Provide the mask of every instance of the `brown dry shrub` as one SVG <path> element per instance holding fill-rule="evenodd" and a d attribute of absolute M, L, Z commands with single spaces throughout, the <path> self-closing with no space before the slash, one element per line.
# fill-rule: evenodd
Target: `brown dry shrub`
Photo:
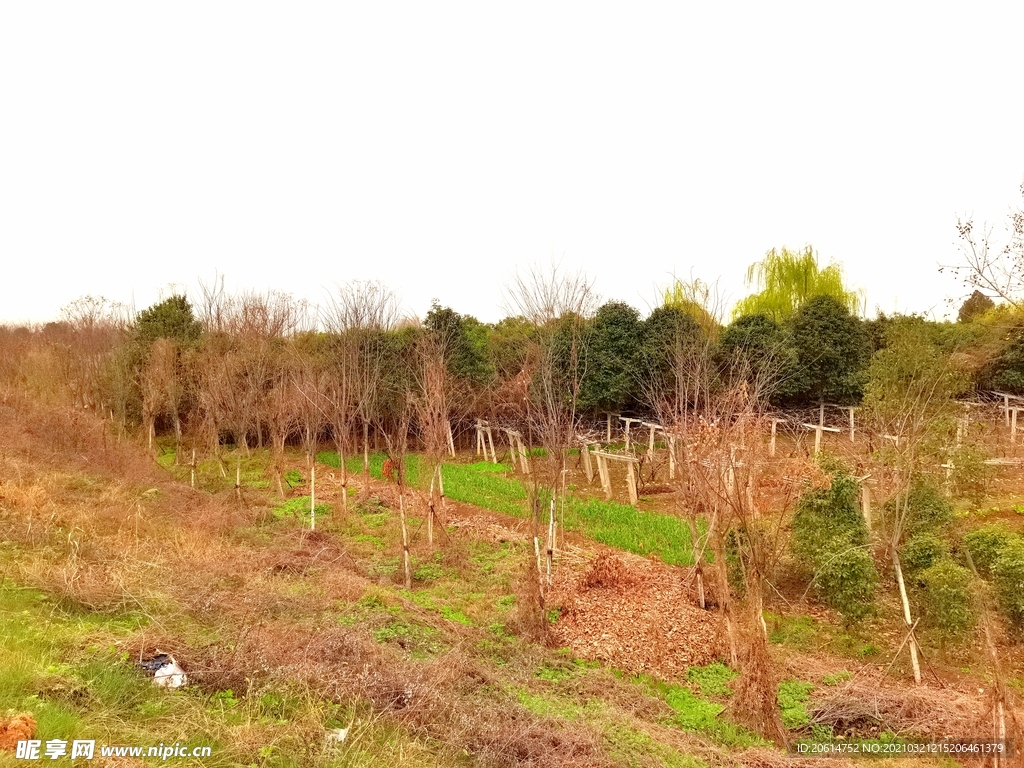
<path fill-rule="evenodd" d="M 636 583 L 636 579 L 622 559 L 616 554 L 608 550 L 598 555 L 589 569 L 581 580 L 581 588 L 592 589 L 596 588 L 609 589 L 621 589 L 631 586 Z"/>
<path fill-rule="evenodd" d="M 777 703 L 778 687 L 779 683 L 769 651 L 768 640 L 760 623 L 760 611 L 756 601 L 750 600 L 747 608 L 748 620 L 739 638 L 743 646 L 740 661 L 740 675 L 734 688 L 735 693 L 730 703 L 731 713 L 737 721 L 779 746 L 786 745 L 786 733 L 782 723 Z"/>
<path fill-rule="evenodd" d="M 510 614 L 508 625 L 509 630 L 519 637 L 546 647 L 550 641 L 550 624 L 546 617 L 545 601 L 542 592 L 534 558 L 528 555 L 513 585 L 516 602 Z"/>
<path fill-rule="evenodd" d="M 948 687 L 940 689 L 925 685 L 913 686 L 883 677 L 880 671 L 865 671 L 843 685 L 821 689 L 808 709 L 812 722 L 833 726 L 838 733 L 845 731 L 851 735 L 874 736 L 879 729 L 936 738 L 952 734 L 972 733 L 972 724 L 978 719 L 980 710 L 978 698 Z"/>

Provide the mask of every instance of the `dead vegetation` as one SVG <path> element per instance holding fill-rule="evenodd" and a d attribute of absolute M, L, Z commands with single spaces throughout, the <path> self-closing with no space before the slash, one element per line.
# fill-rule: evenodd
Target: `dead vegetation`
<path fill-rule="evenodd" d="M 615 667 L 634 674 L 647 673 L 665 679 L 684 677 L 688 666 L 707 664 L 714 661 L 720 622 L 716 615 L 696 607 L 693 591 L 686 584 L 687 570 L 632 555 L 603 551 L 581 575 L 563 570 L 549 596 L 550 603 L 561 607 L 561 613 L 551 631 L 558 644 L 568 646 L 583 658 L 604 661 Z"/>
<path fill-rule="evenodd" d="M 40 589 L 67 609 L 139 616 L 139 626 L 125 638 L 111 638 L 130 661 L 159 649 L 173 655 L 206 697 L 230 690 L 234 696 L 258 699 L 269 691 L 287 689 L 316 706 L 292 717 L 279 744 L 322 744 L 324 725 L 316 707 L 343 706 L 360 743 L 379 756 L 389 754 L 371 735 L 386 726 L 428 747 L 432 762 L 502 766 L 660 764 L 656 751 L 625 759 L 615 735 L 620 727 L 712 765 L 792 765 L 797 761 L 777 751 L 758 749 L 730 752 L 664 723 L 672 714 L 664 703 L 602 669 L 582 676 L 547 647 L 569 647 L 576 658 L 604 661 L 611 668 L 668 681 L 685 681 L 688 668 L 715 662 L 721 642 L 721 614 L 698 608 L 690 570 L 576 541 L 559 550 L 553 585 L 541 596 L 526 525 L 459 504 L 450 504 L 446 545 L 437 562 L 470 580 L 479 566 L 472 553 L 475 542 L 520 547 L 507 591 L 515 597 L 497 641 L 490 629 L 445 618 L 411 593 L 378 587 L 385 579 L 343 530 L 347 517 L 337 511 L 315 532 L 288 522 L 272 524 L 267 499 L 247 490 L 240 505 L 233 492 L 201 493 L 173 481 L 132 443 L 111 439 L 107 425 L 77 409 L 44 409 L 11 395 L 0 404 L 0 430 L 6 436 L 0 454 L 0 527 L 4 540 L 21 554 L 0 567 L 0 578 Z M 816 692 L 808 708 L 813 721 L 861 735 L 872 727 L 924 735 L 960 734 L 983 715 L 980 697 L 967 691 L 906 688 L 879 673 Z M 604 719 L 539 711 L 523 703 L 520 692 L 544 698 L 533 669 L 555 668 L 559 701 L 600 702 Z M 268 738 L 266 728 L 235 732 L 237 750 L 251 755 Z M 413 635 L 380 640 L 398 622 L 428 634 L 435 647 L 424 653 Z M 381 516 L 398 504 L 399 489 L 387 483 L 373 483 Z M 342 624 L 339 616 L 368 597 L 383 603 Z M 421 561 L 431 551 L 422 537 L 412 545 Z M 339 486 L 324 477 L 325 498 L 334 499 Z M 426 506 L 418 491 L 405 491 L 412 505 Z M 393 541 L 384 544 L 384 557 L 398 554 Z M 502 645 L 500 652 L 482 652 L 487 643 Z"/>

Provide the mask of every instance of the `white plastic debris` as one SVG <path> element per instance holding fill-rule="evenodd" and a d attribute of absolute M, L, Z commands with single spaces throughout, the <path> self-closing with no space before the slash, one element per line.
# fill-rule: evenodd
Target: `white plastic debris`
<path fill-rule="evenodd" d="M 168 688 L 175 689 L 187 685 L 187 676 L 183 669 L 178 665 L 171 655 L 168 661 L 155 670 L 154 681 L 157 685 Z"/>
<path fill-rule="evenodd" d="M 346 739 L 349 728 L 335 728 L 333 729 L 327 729 L 325 736 L 325 742 L 328 744 L 342 743 Z"/>

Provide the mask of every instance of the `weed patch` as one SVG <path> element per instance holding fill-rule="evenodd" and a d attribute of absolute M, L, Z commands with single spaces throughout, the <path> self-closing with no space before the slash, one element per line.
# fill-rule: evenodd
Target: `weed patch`
<path fill-rule="evenodd" d="M 303 496 L 290 499 L 273 508 L 273 516 L 278 519 L 294 518 L 303 521 L 310 521 L 311 496 Z M 316 517 L 320 518 L 329 515 L 332 510 L 331 505 L 326 503 L 320 503 L 315 506 Z"/>
<path fill-rule="evenodd" d="M 780 682 L 777 699 L 781 710 L 782 724 L 788 729 L 792 730 L 810 724 L 810 717 L 806 709 L 810 693 L 814 688 L 813 684 L 794 680 Z"/>
<path fill-rule="evenodd" d="M 697 694 L 704 696 L 727 696 L 732 694 L 732 689 L 728 686 L 729 682 L 737 677 L 738 673 L 731 669 L 721 662 L 717 662 L 704 666 L 692 666 L 687 671 L 687 680 L 697 685 Z"/>
<path fill-rule="evenodd" d="M 722 717 L 725 706 L 697 696 L 689 688 L 653 680 L 640 675 L 633 681 L 644 685 L 663 700 L 675 713 L 669 723 L 686 731 L 702 734 L 727 747 L 749 747 L 767 745 L 761 738 L 740 726 Z"/>

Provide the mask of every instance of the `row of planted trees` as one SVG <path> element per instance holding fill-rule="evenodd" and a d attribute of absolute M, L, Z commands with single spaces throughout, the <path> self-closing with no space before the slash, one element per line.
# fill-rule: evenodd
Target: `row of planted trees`
<path fill-rule="evenodd" d="M 85 300 L 68 307 L 65 323 L 29 335 L 6 332 L 4 374 L 42 392 L 57 382 L 76 404 L 108 414 L 121 424 L 139 423 L 148 441 L 159 429 L 216 457 L 225 438 L 242 447 L 270 444 L 279 492 L 286 443 L 299 442 L 311 460 L 321 440 L 332 440 L 341 459 L 343 484 L 347 484 L 346 457 L 361 449 L 366 467 L 371 433 L 381 436 L 399 470 L 412 438 L 431 462 L 431 504 L 441 491 L 441 461 L 449 447 L 451 426 L 485 417 L 524 428 L 530 443 L 546 449 L 528 479 L 538 553 L 544 525 L 542 502 L 564 492 L 563 477 L 587 414 L 580 406 L 597 372 L 618 369 L 675 442 L 680 452 L 675 497 L 691 528 L 698 600 L 722 612 L 729 660 L 743 671 L 736 707 L 761 734 L 783 738 L 763 610 L 779 565 L 789 550 L 788 513 L 809 485 L 819 493 L 836 480 L 804 457 L 771 457 L 764 440 L 770 403 L 792 376 L 792 347 L 771 333 L 723 333 L 678 302 L 655 311 L 645 323 L 641 365 L 624 359 L 609 340 L 595 346 L 595 299 L 590 282 L 582 275 L 556 271 L 523 273 L 508 287 L 509 305 L 517 317 L 490 372 L 474 351 L 477 326 L 436 305 L 423 325 L 400 321 L 394 296 L 377 284 L 350 284 L 317 312 L 280 294 L 228 296 L 220 283 L 202 288 L 195 306 L 177 295 L 129 319 L 104 302 Z M 926 322 L 908 318 L 887 324 L 885 343 L 872 357 L 864 376 L 864 425 L 874 433 L 891 438 L 856 460 L 873 479 L 885 513 L 873 537 L 892 566 L 907 625 L 910 653 L 917 655 L 908 588 L 900 560 L 913 528 L 913 491 L 950 444 L 955 398 L 968 384 Z M 815 538 L 824 557 L 804 552 L 812 583 L 824 596 L 838 565 L 862 568 L 875 551 L 859 525 L 826 527 L 832 534 Z M 537 556 L 538 581 L 545 579 Z"/>

